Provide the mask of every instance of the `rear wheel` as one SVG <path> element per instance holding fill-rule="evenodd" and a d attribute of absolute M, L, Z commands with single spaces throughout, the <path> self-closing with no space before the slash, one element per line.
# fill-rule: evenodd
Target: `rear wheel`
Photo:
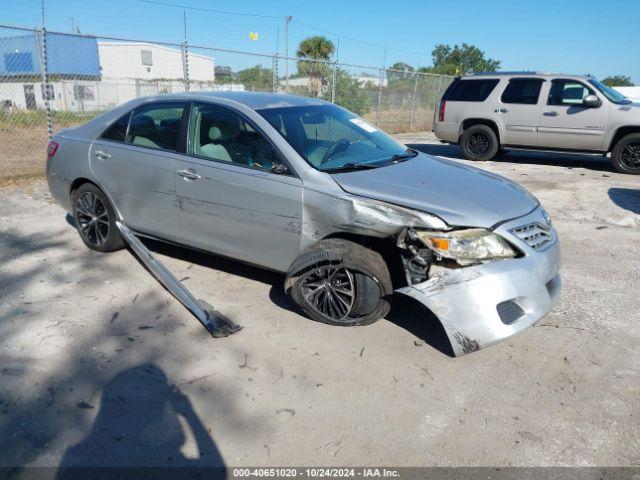
<path fill-rule="evenodd" d="M 91 249 L 102 252 L 108 252 L 122 249 L 125 245 L 119 233 L 115 224 L 116 217 L 113 209 L 103 192 L 96 185 L 89 183 L 85 183 L 72 193 L 73 215 L 76 227 L 85 245 Z"/>
<path fill-rule="evenodd" d="M 463 133 L 460 142 L 460 144 L 464 157 L 469 160 L 484 161 L 489 160 L 497 154 L 499 147 L 498 139 L 493 129 L 485 125 L 479 124 L 467 128 Z"/>
<path fill-rule="evenodd" d="M 619 140 L 613 149 L 611 157 L 612 163 L 615 170 L 621 173 L 633 174 L 640 175 L 640 133 L 633 133 L 625 136 Z"/>
<path fill-rule="evenodd" d="M 285 288 L 288 294 L 305 312 L 312 319 L 333 325 L 348 326 L 365 325 L 373 323 L 386 315 L 390 308 L 388 297 L 393 291 L 390 275 L 386 264 L 379 254 L 351 241 L 340 239 L 325 239 L 301 254 L 291 267 L 285 282 Z"/>

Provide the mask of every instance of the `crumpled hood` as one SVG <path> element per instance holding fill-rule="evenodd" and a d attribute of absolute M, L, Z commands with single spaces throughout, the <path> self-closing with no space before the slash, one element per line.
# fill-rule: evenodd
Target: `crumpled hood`
<path fill-rule="evenodd" d="M 332 174 L 332 178 L 348 193 L 414 209 L 437 215 L 450 225 L 489 228 L 500 222 L 522 216 L 532 211 L 539 203 L 536 198 L 521 186 L 498 175 L 452 161 L 437 158 L 421 153 L 416 157 L 400 163 L 374 169 Z"/>

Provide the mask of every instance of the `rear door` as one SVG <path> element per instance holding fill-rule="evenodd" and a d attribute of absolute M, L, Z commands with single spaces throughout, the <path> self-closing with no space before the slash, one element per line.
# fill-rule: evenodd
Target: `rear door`
<path fill-rule="evenodd" d="M 180 155 L 184 148 L 183 122 L 186 122 L 187 108 L 186 102 L 159 102 L 139 107 L 120 118 L 93 142 L 90 153 L 90 164 L 97 179 L 112 198 L 128 226 L 138 231 L 168 239 L 179 241 L 179 235 L 175 193 L 176 172 Z"/>
<path fill-rule="evenodd" d="M 545 88 L 546 97 L 541 112 L 538 130 L 538 145 L 543 147 L 569 149 L 591 150 L 600 151 L 605 149 L 604 140 L 604 134 L 609 115 L 610 105 L 608 101 L 602 101 L 602 97 L 592 88 L 585 83 L 577 80 L 559 78 L 551 81 Z M 588 95 L 597 95 L 602 103 L 597 107 L 591 107 L 583 106 L 582 101 Z"/>
<path fill-rule="evenodd" d="M 218 105 L 194 103 L 191 109 L 187 155 L 178 164 L 176 189 L 179 208 L 178 214 L 181 232 L 185 242 L 199 248 L 284 272 L 299 252 L 302 211 L 302 183 L 268 139 L 246 118 L 238 112 Z"/>
<path fill-rule="evenodd" d="M 502 136 L 501 143 L 509 145 L 522 145 L 535 146 L 537 142 L 537 129 L 541 110 L 540 97 L 541 90 L 544 80 L 540 78 L 510 78 L 501 96 L 494 105 L 494 111 L 497 115 L 496 120 L 501 123 L 500 129 Z"/>

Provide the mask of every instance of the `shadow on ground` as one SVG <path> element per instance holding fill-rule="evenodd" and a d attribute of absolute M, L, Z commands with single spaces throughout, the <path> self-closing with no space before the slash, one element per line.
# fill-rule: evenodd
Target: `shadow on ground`
<path fill-rule="evenodd" d="M 270 285 L 269 298 L 274 304 L 283 309 L 302 315 L 301 311 L 287 295 L 284 290 L 284 275 L 280 273 L 269 271 L 240 262 L 191 249 L 144 238 L 145 245 L 156 253 L 199 265 L 257 281 Z M 453 355 L 449 341 L 438 319 L 424 306 L 412 298 L 402 295 L 393 295 L 392 300 L 392 308 L 386 319 L 406 330 L 439 351 L 448 355 Z"/>
<path fill-rule="evenodd" d="M 454 356 L 449 340 L 438 318 L 426 307 L 416 300 L 405 295 L 397 294 L 392 297 L 391 304 L 392 308 L 386 319 L 410 333 L 433 348 L 450 357 Z"/>
<path fill-rule="evenodd" d="M 609 197 L 616 205 L 633 213 L 640 214 L 640 189 L 614 188 L 609 188 L 608 193 Z"/>
<path fill-rule="evenodd" d="M 190 474 L 204 474 L 206 467 L 207 478 L 225 478 L 224 462 L 212 438 L 194 410 L 189 399 L 177 386 L 170 384 L 162 370 L 153 364 L 145 364 L 124 370 L 109 381 L 103 389 L 100 404 L 100 409 L 87 436 L 76 445 L 68 449 L 62 460 L 55 480 L 94 478 L 117 474 L 117 478 L 138 478 L 152 474 L 153 478 L 184 478 Z M 196 445 L 197 453 L 189 459 L 181 450 L 187 438 L 184 426 L 189 429 Z"/>
<path fill-rule="evenodd" d="M 523 164 L 551 166 L 567 168 L 583 168 L 591 170 L 607 172 L 614 172 L 610 160 L 599 155 L 571 154 L 558 153 L 554 152 L 540 152 L 513 151 L 498 155 L 491 161 L 514 165 Z M 407 144 L 407 146 L 414 149 L 427 154 L 437 156 L 442 156 L 455 159 L 462 159 L 464 158 L 458 146 L 445 144 Z M 480 168 L 483 162 L 475 162 Z"/>

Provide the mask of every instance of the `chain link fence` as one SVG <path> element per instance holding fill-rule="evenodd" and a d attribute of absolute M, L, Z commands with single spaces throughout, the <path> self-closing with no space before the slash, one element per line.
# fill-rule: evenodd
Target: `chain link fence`
<path fill-rule="evenodd" d="M 245 91 L 285 93 L 321 98 L 345 107 L 390 133 L 431 130 L 435 110 L 441 95 L 451 81 L 452 77 L 325 61 L 314 61 L 181 43 L 171 43 L 65 33 L 0 25 L 0 146 L 0 180 L 42 176 L 44 169 L 45 147 L 52 132 L 84 123 L 95 116 L 127 101 L 144 96 L 190 91 Z M 286 76 L 284 64 L 287 60 L 290 75 Z"/>

